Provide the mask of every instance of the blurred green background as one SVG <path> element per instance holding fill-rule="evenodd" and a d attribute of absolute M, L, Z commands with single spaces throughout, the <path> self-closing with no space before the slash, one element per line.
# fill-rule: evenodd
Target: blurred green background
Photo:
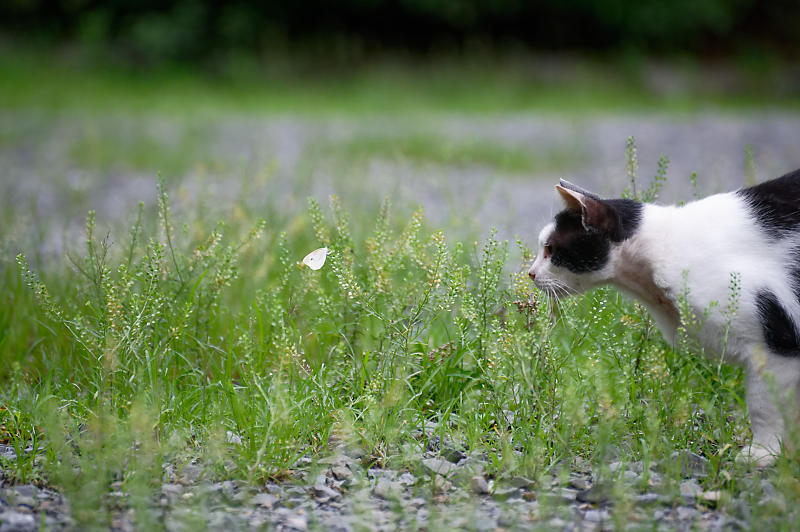
<path fill-rule="evenodd" d="M 476 48 L 502 51 L 512 49 L 593 51 L 645 53 L 689 53 L 707 56 L 758 52 L 796 54 L 799 43 L 800 7 L 794 0 L 762 2 L 755 0 L 613 0 L 598 2 L 589 0 L 531 1 L 509 0 L 307 0 L 303 2 L 261 2 L 193 0 L 170 2 L 117 0 L 111 1 L 73 0 L 65 1 L 7 0 L 0 8 L 0 23 L 7 34 L 48 44 L 72 41 L 138 66 L 174 61 L 188 61 L 206 65 L 223 62 L 231 53 L 260 58 L 266 54 L 298 51 L 340 62 L 357 62 L 381 52 L 394 51 L 428 54 L 444 50 L 462 53 Z"/>

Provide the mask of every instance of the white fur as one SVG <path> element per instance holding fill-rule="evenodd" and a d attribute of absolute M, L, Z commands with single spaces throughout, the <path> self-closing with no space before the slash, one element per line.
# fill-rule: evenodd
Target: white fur
<path fill-rule="evenodd" d="M 608 264 L 602 270 L 585 274 L 576 274 L 553 265 L 543 252 L 543 247 L 554 230 L 553 223 L 544 228 L 539 237 L 539 253 L 530 271 L 538 287 L 554 295 L 579 292 L 604 284 L 610 284 L 641 301 L 653 315 L 665 338 L 672 343 L 675 339 L 679 322 L 677 311 L 679 297 L 684 296 L 695 315 L 702 317 L 707 309 L 712 310 L 695 334 L 706 354 L 744 367 L 747 377 L 747 401 L 754 436 L 753 445 L 745 453 L 762 464 L 771 463 L 785 434 L 783 412 L 794 418 L 800 409 L 800 356 L 788 357 L 772 353 L 765 343 L 756 305 L 756 291 L 766 288 L 773 292 L 796 324 L 800 324 L 800 305 L 785 266 L 792 262 L 791 249 L 800 243 L 800 238 L 768 239 L 749 214 L 744 201 L 733 192 L 711 196 L 680 207 L 645 204 L 639 228 L 631 238 L 613 246 Z M 738 276 L 741 290 L 738 299 L 738 311 L 733 315 L 729 310 L 731 274 Z"/>

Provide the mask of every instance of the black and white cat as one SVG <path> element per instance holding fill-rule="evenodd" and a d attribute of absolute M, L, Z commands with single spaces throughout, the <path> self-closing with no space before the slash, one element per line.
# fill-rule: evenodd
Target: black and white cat
<path fill-rule="evenodd" d="M 687 304 L 699 316 L 712 309 L 696 336 L 708 355 L 722 357 L 725 362 L 741 365 L 746 371 L 747 403 L 754 439 L 742 456 L 764 466 L 773 462 L 787 431 L 784 418 L 794 425 L 800 412 L 800 216 L 800 169 L 774 180 L 732 192 L 714 195 L 682 206 L 661 206 L 624 199 L 605 200 L 564 180 L 555 188 L 567 205 L 539 234 L 539 252 L 529 272 L 537 287 L 555 298 L 610 284 L 646 305 L 667 341 L 675 341 L 679 324 L 678 299 L 685 295 Z M 733 313 L 724 305 L 730 298 L 732 278 L 739 282 L 738 307 Z"/>

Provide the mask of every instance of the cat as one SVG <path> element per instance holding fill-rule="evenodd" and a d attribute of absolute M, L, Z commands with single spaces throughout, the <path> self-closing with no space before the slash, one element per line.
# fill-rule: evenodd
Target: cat
<path fill-rule="evenodd" d="M 800 409 L 800 169 L 779 178 L 736 191 L 714 195 L 680 206 L 663 206 L 626 199 L 604 199 L 562 179 L 556 188 L 566 207 L 539 234 L 538 253 L 528 273 L 538 288 L 556 299 L 607 284 L 644 303 L 668 343 L 677 339 L 680 297 L 698 317 L 711 308 L 702 326 L 694 334 L 707 355 L 744 368 L 746 379 L 746 400 L 754 440 L 737 458 L 764 466 L 774 463 L 787 434 L 787 426 L 794 426 Z M 732 281 L 738 286 L 736 309 L 728 309 Z"/>

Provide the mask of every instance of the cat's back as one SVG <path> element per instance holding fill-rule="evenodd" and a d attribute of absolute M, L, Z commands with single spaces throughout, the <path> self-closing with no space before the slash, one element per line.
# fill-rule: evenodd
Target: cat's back
<path fill-rule="evenodd" d="M 782 177 L 751 187 L 710 196 L 682 206 L 645 206 L 642 227 L 644 246 L 657 273 L 673 289 L 685 282 L 684 275 L 688 272 L 690 284 L 698 297 L 698 306 L 726 299 L 731 273 L 739 275 L 745 292 L 753 294 L 765 286 L 779 294 L 788 296 L 795 277 L 800 280 L 800 172 L 796 171 Z"/>
<path fill-rule="evenodd" d="M 740 189 L 735 193 L 745 204 L 754 220 L 766 234 L 769 238 L 778 238 L 800 231 L 800 168 L 783 176 L 751 187 Z"/>
<path fill-rule="evenodd" d="M 730 192 L 717 194 L 680 206 L 646 206 L 645 220 L 650 233 L 664 236 L 662 245 L 687 258 L 696 254 L 698 259 L 707 261 L 709 257 L 721 258 L 729 254 L 740 257 L 762 252 L 782 240 L 800 240 L 800 169 L 780 177 L 751 187 Z"/>

